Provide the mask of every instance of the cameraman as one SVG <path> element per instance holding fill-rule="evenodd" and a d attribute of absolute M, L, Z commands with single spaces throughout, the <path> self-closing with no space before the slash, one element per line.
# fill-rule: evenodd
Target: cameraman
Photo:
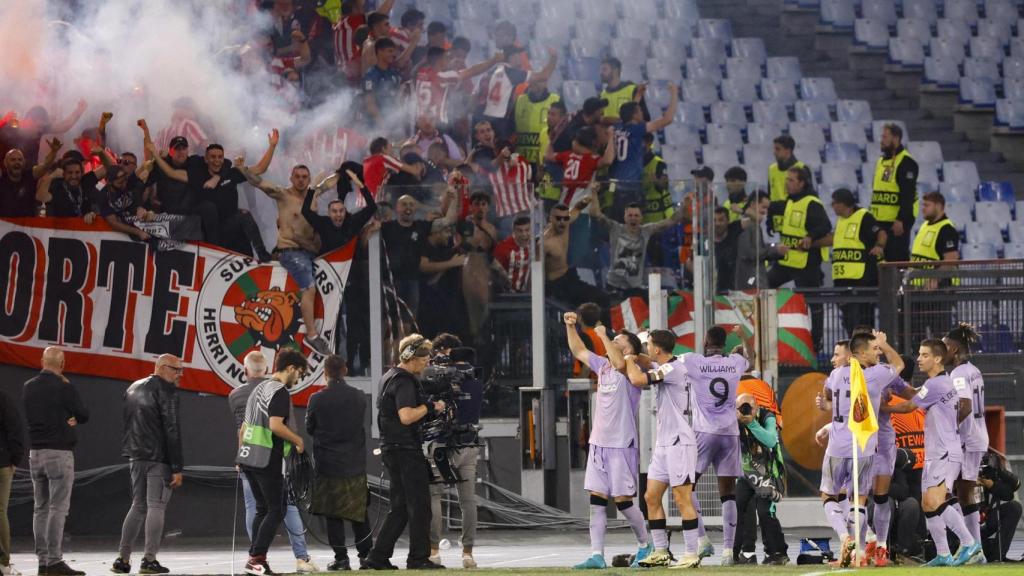
<path fill-rule="evenodd" d="M 407 569 L 436 569 L 444 567 L 429 561 L 430 500 L 429 487 L 431 475 L 429 464 L 423 454 L 420 430 L 420 420 L 444 410 L 444 401 L 426 403 L 421 399 L 418 375 L 423 372 L 429 362 L 432 346 L 430 341 L 418 334 L 412 334 L 402 339 L 399 345 L 400 363 L 382 377 L 380 395 L 378 401 L 378 425 L 381 437 L 382 459 L 390 478 L 390 510 L 367 560 L 367 567 L 378 570 L 395 568 L 390 562 L 395 543 L 409 524 L 409 551 L 407 561 Z"/>
<path fill-rule="evenodd" d="M 776 512 L 776 504 L 781 498 L 784 488 L 782 484 L 783 469 L 776 416 L 770 409 L 760 406 L 752 393 L 743 393 L 736 397 L 737 416 L 740 426 L 740 439 L 743 470 L 743 476 L 738 479 L 736 490 L 738 518 L 745 518 L 749 506 L 753 505 L 759 517 L 765 553 L 764 564 L 781 565 L 788 563 L 788 549 Z M 734 559 L 737 564 L 756 564 L 755 548 L 756 530 L 754 523 L 739 523 L 737 540 L 741 545 L 736 548 L 737 552 L 742 548 L 742 553 L 736 553 Z"/>
<path fill-rule="evenodd" d="M 456 392 L 462 397 L 455 401 L 458 430 L 449 441 L 449 445 L 462 446 L 449 457 L 452 468 L 458 472 L 460 480 L 456 486 L 461 516 L 462 565 L 468 570 L 477 567 L 472 551 L 477 527 L 476 476 L 479 453 L 477 430 L 480 416 L 483 385 L 475 375 L 472 363 L 475 359 L 474 349 L 461 347 L 461 342 L 455 335 L 441 333 L 434 341 L 437 350 L 449 358 L 455 369 L 461 374 L 471 374 L 460 380 Z M 440 563 L 439 547 L 443 528 L 442 501 L 445 488 L 444 483 L 433 483 L 431 487 L 431 508 L 432 514 L 430 536 L 432 562 Z"/>
<path fill-rule="evenodd" d="M 1006 556 L 1022 514 L 1022 507 L 1020 502 L 1016 500 L 1015 495 L 1020 486 L 1020 479 L 1005 467 L 1005 462 L 998 453 L 990 449 L 983 459 L 984 465 L 979 473 L 978 484 L 984 489 L 984 497 L 981 506 L 981 513 L 984 520 L 981 529 L 981 534 L 985 557 L 991 561 L 997 558 L 1004 562 L 1009 561 Z"/>

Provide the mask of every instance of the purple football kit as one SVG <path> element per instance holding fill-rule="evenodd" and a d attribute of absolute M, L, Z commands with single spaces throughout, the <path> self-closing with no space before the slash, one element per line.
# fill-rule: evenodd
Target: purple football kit
<path fill-rule="evenodd" d="M 597 390 L 592 428 L 589 439 L 590 446 L 585 477 L 585 490 L 613 497 L 634 495 L 637 491 L 639 446 L 638 441 L 638 413 L 641 390 L 630 383 L 627 377 L 614 368 L 606 358 L 591 353 L 588 362 L 590 369 L 598 375 Z"/>
<path fill-rule="evenodd" d="M 925 423 L 925 460 L 922 475 L 922 492 L 944 483 L 947 489 L 952 488 L 954 480 L 959 476 L 963 459 L 957 422 L 958 396 L 950 377 L 943 373 L 927 380 L 912 400 L 917 407 L 926 410 Z"/>
<path fill-rule="evenodd" d="M 708 357 L 689 352 L 681 357 L 690 386 L 690 400 L 693 407 L 693 425 L 697 447 L 697 473 L 703 474 L 712 463 L 719 477 L 742 477 L 742 469 L 735 401 L 739 380 L 748 367 L 747 359 L 738 353 L 725 357 L 718 355 Z"/>
<path fill-rule="evenodd" d="M 693 483 L 696 477 L 697 455 L 695 435 L 689 424 L 690 404 L 688 381 L 683 363 L 676 358 L 671 361 L 654 368 L 663 380 L 655 386 L 656 424 L 656 443 L 648 471 L 648 478 L 667 484 L 673 487 Z"/>
<path fill-rule="evenodd" d="M 989 440 L 985 419 L 985 407 L 984 382 L 980 370 L 969 361 L 953 369 L 950 375 L 954 388 L 959 398 L 970 399 L 972 407 L 971 413 L 959 424 L 958 430 L 963 451 L 962 470 L 962 478 L 966 480 L 977 481 L 982 459 L 988 448 Z"/>

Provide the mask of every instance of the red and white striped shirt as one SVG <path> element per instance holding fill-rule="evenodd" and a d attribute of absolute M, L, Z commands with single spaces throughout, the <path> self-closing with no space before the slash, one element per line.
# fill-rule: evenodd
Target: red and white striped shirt
<path fill-rule="evenodd" d="M 181 136 L 185 137 L 189 145 L 189 153 L 204 153 L 206 146 L 209 142 L 207 133 L 197 121 L 177 113 L 171 117 L 170 125 L 158 132 L 155 142 L 159 150 L 165 150 L 169 148 L 170 142 L 174 137 Z"/>
<path fill-rule="evenodd" d="M 310 167 L 315 174 L 320 170 L 334 170 L 342 163 L 349 160 L 358 161 L 364 157 L 368 141 L 360 132 L 346 128 L 339 128 L 335 130 L 326 129 L 310 134 L 304 139 L 299 157 L 302 163 Z"/>
<path fill-rule="evenodd" d="M 531 180 L 533 167 L 520 156 L 514 153 L 507 163 L 494 162 L 495 171 L 488 175 L 494 192 L 494 198 L 496 213 L 499 218 L 508 217 L 531 209 L 533 198 Z"/>
<path fill-rule="evenodd" d="M 403 53 L 406 50 L 410 43 L 410 32 L 404 28 L 396 28 L 392 27 L 389 32 L 389 36 L 397 44 L 397 51 L 399 55 Z"/>
<path fill-rule="evenodd" d="M 513 292 L 522 293 L 528 289 L 530 273 L 530 259 L 528 247 L 520 247 L 516 242 L 514 237 L 508 237 L 496 246 L 493 253 L 495 259 L 501 266 L 509 277 Z"/>
<path fill-rule="evenodd" d="M 361 72 L 361 64 L 362 46 L 355 41 L 355 31 L 361 26 L 366 24 L 366 14 L 351 14 L 340 18 L 338 22 L 333 26 L 335 59 L 336 65 L 344 70 L 349 80 L 358 80 Z"/>
<path fill-rule="evenodd" d="M 460 82 L 460 71 L 439 71 L 424 65 L 417 73 L 414 85 L 416 100 L 416 107 L 417 116 L 427 115 L 442 124 L 449 124 L 449 118 L 447 102 L 449 90 Z"/>
<path fill-rule="evenodd" d="M 386 154 L 375 154 L 365 159 L 363 163 L 364 182 L 375 200 L 379 202 L 379 189 L 387 180 L 390 175 L 401 171 L 401 163 L 396 159 Z"/>

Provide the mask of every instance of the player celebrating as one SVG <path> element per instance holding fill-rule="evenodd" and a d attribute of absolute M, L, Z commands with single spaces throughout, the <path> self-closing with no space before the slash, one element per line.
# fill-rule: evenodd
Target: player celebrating
<path fill-rule="evenodd" d="M 950 377 L 945 374 L 944 363 L 947 353 L 946 345 L 939 339 L 928 339 L 921 342 L 917 364 L 920 370 L 927 375 L 928 379 L 913 398 L 892 408 L 892 413 L 907 413 L 919 408 L 926 410 L 925 423 L 925 460 L 922 475 L 922 507 L 925 513 L 927 527 L 936 547 L 936 556 L 925 566 L 959 566 L 975 559 L 982 551 L 981 542 L 975 540 L 965 524 L 962 514 L 953 506 L 948 492 L 960 472 L 963 457 L 957 429 L 957 392 Z M 946 528 L 951 529 L 960 540 L 960 548 L 955 556 L 951 556 L 946 535 Z"/>
<path fill-rule="evenodd" d="M 584 487 L 590 494 L 590 533 L 592 556 L 574 567 L 578 569 L 602 569 L 607 567 L 604 557 L 604 540 L 607 522 L 607 508 L 609 496 L 614 499 L 616 507 L 628 520 L 639 544 L 634 563 L 645 559 L 652 552 L 642 512 L 634 505 L 633 498 L 637 491 L 639 446 L 638 435 L 638 413 L 641 391 L 640 386 L 633 385 L 620 371 L 625 369 L 624 354 L 635 355 L 641 351 L 641 342 L 636 335 L 623 331 L 612 340 L 608 339 L 605 326 L 598 324 L 594 329 L 608 354 L 606 358 L 590 352 L 585 346 L 576 328 L 577 314 L 569 311 L 564 316 L 570 350 L 576 359 L 589 367 L 598 377 L 597 390 Z"/>
<path fill-rule="evenodd" d="M 851 503 L 845 523 L 839 506 L 841 489 L 853 480 L 853 436 L 846 420 L 850 412 L 850 366 L 844 365 L 833 370 L 826 383 L 825 396 L 817 401 L 819 409 L 831 409 L 833 418 L 828 430 L 828 445 L 822 466 L 821 494 L 825 506 L 827 519 L 842 541 L 840 563 L 843 568 L 850 565 L 855 544 L 853 533 L 853 514 L 866 518 L 866 502 L 872 479 L 872 461 L 878 441 L 877 434 L 870 437 L 863 451 L 858 451 L 858 501 Z M 853 336 L 849 343 L 850 355 L 861 364 L 871 405 L 877 415 L 882 394 L 887 388 L 901 394 L 906 386 L 898 376 L 905 363 L 890 347 L 886 347 L 886 358 L 889 364 L 878 364 L 882 351 L 878 341 L 885 336 L 861 333 Z M 860 541 L 865 541 L 867 522 L 860 524 Z M 866 406 L 858 409 L 866 418 Z"/>
<path fill-rule="evenodd" d="M 723 355 L 727 334 L 723 327 L 713 326 L 706 332 L 703 356 L 691 352 L 681 357 L 690 384 L 691 400 L 695 407 L 693 421 L 698 455 L 695 484 L 711 464 L 715 465 L 722 508 L 724 539 L 722 565 L 733 565 L 733 549 L 737 518 L 735 488 L 736 477 L 742 476 L 742 468 L 735 400 L 739 380 L 749 366 L 746 358 L 740 354 Z M 708 538 L 704 535 L 699 503 L 695 494 L 691 494 L 694 506 L 698 513 L 699 555 L 702 558 L 713 554 L 713 548 Z"/>
<path fill-rule="evenodd" d="M 946 365 L 956 366 L 949 374 L 959 398 L 958 409 L 959 432 L 963 453 L 963 462 L 960 479 L 956 483 L 957 494 L 967 528 L 977 542 L 982 542 L 979 507 L 974 494 L 982 459 L 988 448 L 989 440 L 984 416 L 985 410 L 984 382 L 980 370 L 970 362 L 971 345 L 978 343 L 978 336 L 970 325 L 961 323 L 958 327 L 950 331 L 943 340 L 947 347 Z M 975 557 L 975 563 L 986 563 L 985 557 L 983 553 Z"/>
<path fill-rule="evenodd" d="M 699 566 L 701 560 L 697 553 L 698 539 L 698 523 L 696 510 L 692 504 L 691 495 L 696 480 L 697 449 L 694 434 L 688 422 L 691 407 L 685 366 L 672 354 L 676 341 L 675 334 L 667 330 L 654 330 L 649 333 L 647 348 L 651 363 L 651 370 L 642 369 L 645 359 L 632 355 L 626 357 L 627 373 L 631 382 L 637 386 L 656 385 L 656 443 L 648 471 L 645 499 L 648 510 L 649 527 L 655 550 L 648 557 L 637 564 L 643 567 L 662 567 L 670 565 L 671 557 L 669 553 L 665 511 L 662 504 L 662 499 L 667 488 L 671 486 L 673 496 L 681 514 L 686 553 L 674 567 L 687 568 Z"/>

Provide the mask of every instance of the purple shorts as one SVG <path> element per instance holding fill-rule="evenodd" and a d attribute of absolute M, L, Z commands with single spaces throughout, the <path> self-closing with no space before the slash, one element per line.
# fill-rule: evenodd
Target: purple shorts
<path fill-rule="evenodd" d="M 725 435 L 697 432 L 696 438 L 698 453 L 696 472 L 703 475 L 707 470 L 708 466 L 714 464 L 717 477 L 738 477 L 743 476 L 740 449 L 739 436 Z"/>
<path fill-rule="evenodd" d="M 896 461 L 897 449 L 894 442 L 885 442 L 879 441 L 876 451 L 872 461 L 872 477 L 885 476 L 892 477 Z"/>
<path fill-rule="evenodd" d="M 926 460 L 923 467 L 921 484 L 922 488 L 922 495 L 930 488 L 944 484 L 947 492 L 951 491 L 955 481 L 961 473 L 961 462 L 952 462 L 947 459 L 935 460 Z"/>
<path fill-rule="evenodd" d="M 825 455 L 822 465 L 822 477 L 820 487 L 822 493 L 833 496 L 845 491 L 852 499 L 853 467 L 853 459 L 833 457 Z M 858 495 L 867 497 L 873 482 L 872 463 L 875 456 L 858 457 Z"/>
<path fill-rule="evenodd" d="M 693 445 L 678 444 L 670 446 L 656 446 L 648 469 L 647 479 L 658 481 L 673 487 L 694 483 L 696 477 L 697 447 Z"/>
<path fill-rule="evenodd" d="M 986 452 L 984 451 L 969 451 L 965 450 L 964 455 L 961 472 L 961 478 L 970 481 L 977 481 L 981 465 L 982 459 Z"/>
<path fill-rule="evenodd" d="M 591 444 L 589 448 L 584 487 L 587 491 L 602 494 L 609 497 L 632 496 L 637 493 L 638 477 L 638 462 L 639 452 L 636 447 L 618 448 L 596 446 Z"/>

